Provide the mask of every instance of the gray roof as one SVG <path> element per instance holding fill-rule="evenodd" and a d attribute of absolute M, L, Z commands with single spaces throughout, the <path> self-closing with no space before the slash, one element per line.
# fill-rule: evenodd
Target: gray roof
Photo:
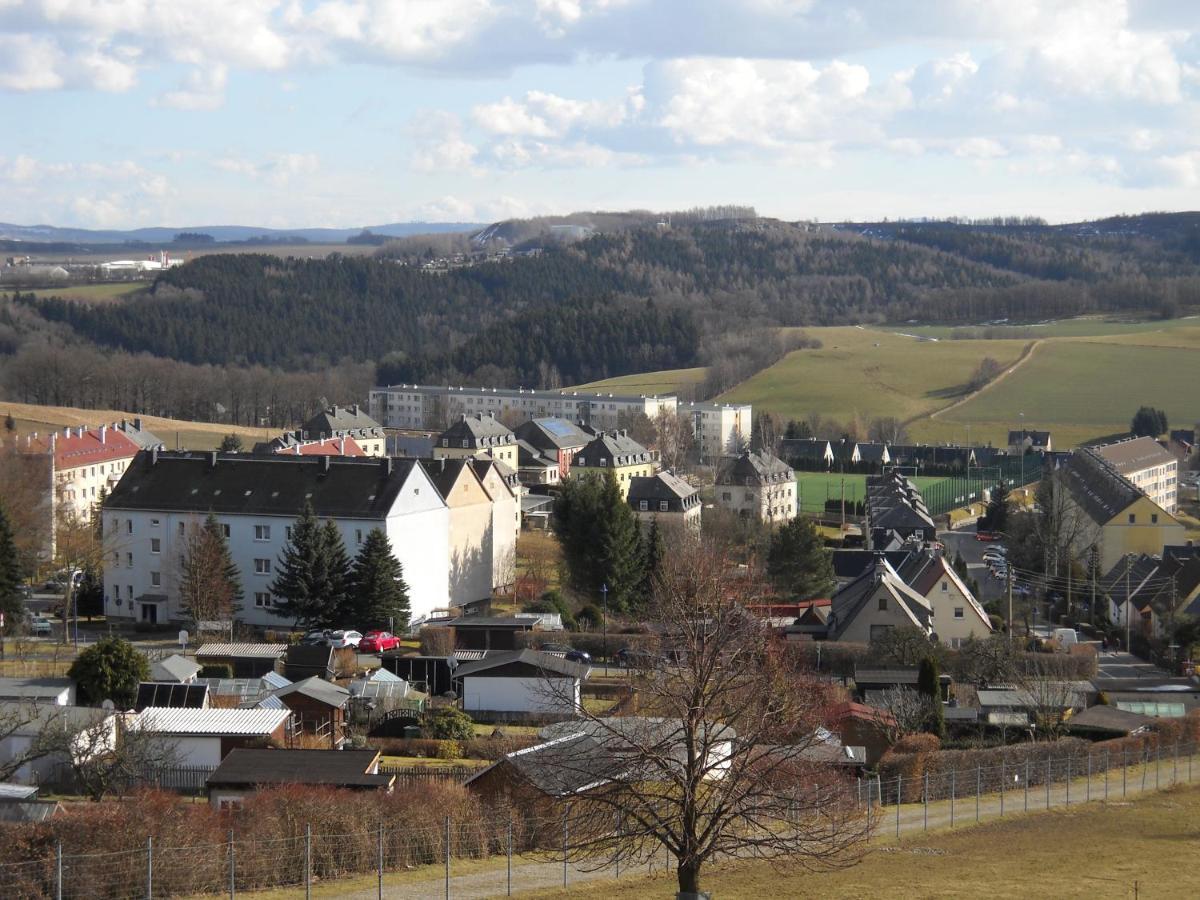
<path fill-rule="evenodd" d="M 1069 728 L 1090 731 L 1115 732 L 1125 734 L 1135 731 L 1152 723 L 1153 718 L 1107 705 L 1096 705 L 1073 715 L 1068 721 Z"/>
<path fill-rule="evenodd" d="M 1143 496 L 1142 492 L 1117 471 L 1115 467 L 1091 448 L 1081 448 L 1072 453 L 1060 470 L 1073 501 L 1098 525 L 1106 524 Z"/>
<path fill-rule="evenodd" d="M 871 530 L 909 530 L 914 529 L 927 530 L 935 527 L 921 494 L 910 480 L 898 472 L 893 471 L 883 475 L 869 475 L 866 479 L 866 514 Z"/>
<path fill-rule="evenodd" d="M 50 723 L 54 723 L 66 729 L 77 731 L 97 724 L 113 716 L 115 711 L 100 708 L 69 706 L 41 703 L 34 704 L 13 702 L 0 702 L 0 717 L 10 718 L 19 724 L 8 733 L 18 736 L 28 736 L 37 734 Z"/>
<path fill-rule="evenodd" d="M 415 460 L 282 455 L 260 456 L 233 453 L 145 452 L 138 453 L 104 504 L 105 509 L 126 509 L 297 517 L 308 500 L 320 518 L 385 519 L 417 465 Z"/>
<path fill-rule="evenodd" d="M 1035 447 L 1044 446 L 1049 443 L 1051 434 L 1049 431 L 1041 431 L 1024 429 L 1022 430 L 1010 430 L 1008 434 L 1008 444 L 1011 446 L 1022 442 L 1027 438 L 1031 440 L 1031 445 Z"/>
<path fill-rule="evenodd" d="M 854 445 L 862 462 L 882 462 L 888 445 L 881 443 L 861 442 Z"/>
<path fill-rule="evenodd" d="M 266 735 L 273 733 L 290 717 L 290 711 L 263 709 L 193 709 L 148 707 L 137 716 L 136 725 L 151 733 L 203 736 Z"/>
<path fill-rule="evenodd" d="M 567 796 L 601 784 L 619 775 L 624 768 L 623 762 L 590 736 L 578 733 L 569 735 L 511 753 L 466 779 L 466 786 L 499 766 L 510 766 L 519 776 L 544 794 L 555 797 Z"/>
<path fill-rule="evenodd" d="M 195 677 L 202 667 L 193 660 L 178 654 L 173 654 L 165 658 L 154 661 L 151 665 L 152 674 L 158 674 L 158 680 L 173 680 L 182 682 Z"/>
<path fill-rule="evenodd" d="M 665 500 L 673 504 L 682 504 L 686 506 L 692 506 L 700 502 L 699 491 L 685 480 L 668 471 L 663 471 L 651 476 L 634 477 L 629 479 L 628 500 L 631 505 L 636 505 L 640 501 L 657 502 Z"/>
<path fill-rule="evenodd" d="M 251 786 L 261 784 L 321 784 L 360 787 L 386 788 L 394 781 L 395 775 L 368 774 L 378 763 L 379 751 L 372 750 L 278 749 L 253 749 L 237 748 L 230 751 L 207 779 L 208 786 Z"/>
<path fill-rule="evenodd" d="M 565 419 L 552 417 L 532 419 L 519 425 L 515 432 L 517 437 L 536 450 L 571 450 L 586 446 L 591 437 L 576 425 Z"/>
<path fill-rule="evenodd" d="M 342 708 L 348 701 L 351 693 L 346 689 L 316 676 L 311 676 L 275 691 L 272 695 L 278 698 L 283 698 L 294 694 L 298 694 L 336 708 Z"/>
<path fill-rule="evenodd" d="M 569 661 L 555 655 L 531 649 L 489 653 L 484 659 L 459 665 L 454 671 L 454 678 L 485 675 L 490 671 L 503 666 L 518 664 L 532 667 L 538 670 L 567 677 L 586 678 L 590 670 L 588 665 Z"/>
<path fill-rule="evenodd" d="M 74 683 L 71 679 L 65 678 L 35 677 L 1 677 L 0 682 L 0 700 L 18 700 L 43 701 L 54 700 L 72 687 Z"/>
<path fill-rule="evenodd" d="M 470 459 L 458 458 L 443 458 L 437 459 L 423 459 L 419 461 L 426 474 L 444 500 L 449 497 L 456 483 L 464 470 L 469 470 L 472 476 L 478 479 Z"/>
<path fill-rule="evenodd" d="M 601 459 L 607 460 L 606 466 L 623 466 L 652 461 L 653 454 L 630 436 L 624 429 L 616 431 L 600 431 L 582 448 L 575 453 L 572 465 L 589 468 L 598 467 Z"/>
<path fill-rule="evenodd" d="M 486 448 L 513 444 L 516 439 L 512 430 L 489 414 L 479 414 L 469 415 L 464 413 L 458 422 L 454 423 L 438 437 L 435 445 L 461 448 L 465 439 L 468 449 Z M 444 439 L 449 441 L 448 445 L 443 444 Z"/>
<path fill-rule="evenodd" d="M 919 670 L 915 668 L 877 669 L 855 668 L 854 681 L 859 684 L 909 684 L 916 685 L 919 681 Z"/>
<path fill-rule="evenodd" d="M 723 458 L 718 469 L 715 483 L 736 485 L 775 483 L 795 479 L 794 470 L 785 462 L 769 454 L 750 451 L 745 451 L 740 456 Z"/>
<path fill-rule="evenodd" d="M 250 658 L 277 659 L 283 656 L 288 650 L 288 644 L 248 643 L 209 643 L 201 646 L 196 652 L 196 657 L 217 658 Z"/>
<path fill-rule="evenodd" d="M 143 449 L 161 448 L 166 445 L 156 436 L 142 427 L 142 421 L 139 417 L 131 420 L 122 420 L 111 425 L 112 429 L 119 432 Z"/>
<path fill-rule="evenodd" d="M 1152 466 L 1164 466 L 1177 463 L 1175 456 L 1164 449 L 1158 441 L 1151 437 L 1139 437 L 1121 442 L 1093 447 L 1094 452 L 1109 462 L 1120 473 L 1126 476 Z"/>
<path fill-rule="evenodd" d="M 341 433 L 357 431 L 373 431 L 382 437 L 383 431 L 379 423 L 374 420 L 359 406 L 341 407 L 336 405 L 325 409 L 315 415 L 303 425 L 303 429 L 310 437 L 337 436 Z"/>
<path fill-rule="evenodd" d="M 7 803 L 17 801 L 29 800 L 35 798 L 38 792 L 38 787 L 4 782 L 0 782 L 0 802 Z"/>
<path fill-rule="evenodd" d="M 867 567 L 859 577 L 845 585 L 833 595 L 831 608 L 829 638 L 837 641 L 853 621 L 862 613 L 872 611 L 867 609 L 870 600 L 882 590 L 912 618 L 921 627 L 927 627 L 932 617 L 932 611 L 927 600 L 908 586 L 883 556 L 878 556 L 874 566 Z"/>

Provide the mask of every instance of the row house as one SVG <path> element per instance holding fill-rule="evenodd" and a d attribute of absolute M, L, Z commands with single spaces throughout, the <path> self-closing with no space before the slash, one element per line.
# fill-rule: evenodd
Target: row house
<path fill-rule="evenodd" d="M 1174 513 L 1177 508 L 1178 476 L 1178 458 L 1152 437 L 1144 436 L 1094 448 L 1094 452 L 1109 463 L 1121 475 L 1127 479 L 1152 501 L 1169 513 Z"/>

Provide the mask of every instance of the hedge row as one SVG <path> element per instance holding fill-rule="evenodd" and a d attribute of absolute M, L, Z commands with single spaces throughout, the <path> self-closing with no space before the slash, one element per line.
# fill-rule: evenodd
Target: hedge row
<path fill-rule="evenodd" d="M 895 661 L 880 654 L 869 645 L 844 642 L 801 641 L 784 644 L 785 652 L 796 655 L 805 666 L 814 670 L 851 679 L 856 669 L 895 668 L 899 667 Z M 1069 680 L 1089 680 L 1097 674 L 1097 656 L 1093 653 L 1075 655 L 1034 653 L 1015 651 L 1013 657 L 1018 670 Z M 942 671 L 949 673 L 957 680 L 965 680 L 970 668 L 969 658 L 961 651 L 941 646 L 936 648 L 935 655 L 940 659 Z"/>

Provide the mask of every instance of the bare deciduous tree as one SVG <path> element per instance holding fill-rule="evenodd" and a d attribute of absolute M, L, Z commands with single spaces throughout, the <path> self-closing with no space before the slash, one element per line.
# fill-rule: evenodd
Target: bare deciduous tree
<path fill-rule="evenodd" d="M 657 575 L 652 620 L 662 638 L 636 680 L 641 716 L 605 718 L 580 710 L 580 718 L 556 727 L 561 738 L 546 763 L 562 787 L 559 793 L 568 855 L 601 866 L 617 861 L 644 862 L 665 850 L 676 859 L 680 893 L 697 894 L 703 868 L 716 859 L 770 858 L 777 864 L 819 869 L 852 864 L 859 857 L 868 829 L 847 792 L 845 777 L 829 759 L 829 747 L 819 732 L 831 701 L 830 686 L 794 668 L 794 655 L 781 652 L 760 620 L 747 614 L 737 598 L 744 586 L 720 551 L 696 541 L 677 544 Z"/>
<path fill-rule="evenodd" d="M 685 465 L 689 458 L 695 444 L 694 428 L 687 417 L 662 409 L 655 418 L 656 442 L 662 464 L 665 468 L 680 469 Z"/>
<path fill-rule="evenodd" d="M 930 718 L 930 698 L 918 691 L 899 687 L 892 687 L 881 691 L 876 705 L 890 716 L 890 720 L 884 716 L 879 719 L 879 724 L 889 741 L 893 744 L 903 736 L 922 731 Z"/>
<path fill-rule="evenodd" d="M 1047 665 L 1035 659 L 1027 664 L 1025 672 L 1017 680 L 1017 692 L 1029 712 L 1037 736 L 1052 741 L 1060 736 L 1066 728 L 1067 712 L 1075 706 L 1082 704 L 1082 700 L 1074 684 L 1055 671 L 1055 666 L 1047 661 Z"/>

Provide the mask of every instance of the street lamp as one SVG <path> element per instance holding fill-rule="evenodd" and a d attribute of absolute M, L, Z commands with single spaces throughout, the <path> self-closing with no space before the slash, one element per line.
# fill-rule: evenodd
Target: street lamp
<path fill-rule="evenodd" d="M 607 597 L 608 589 L 606 583 L 602 583 L 600 590 L 602 595 L 602 604 L 603 614 L 602 612 L 603 654 L 607 666 L 608 660 L 607 631 Z"/>

